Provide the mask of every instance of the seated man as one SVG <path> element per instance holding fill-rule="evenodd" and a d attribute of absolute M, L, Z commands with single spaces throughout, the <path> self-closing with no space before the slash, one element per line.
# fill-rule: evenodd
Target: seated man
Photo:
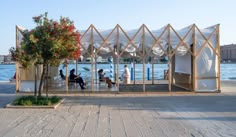
<path fill-rule="evenodd" d="M 85 89 L 84 85 L 85 85 L 84 81 L 83 81 L 82 77 L 78 76 L 80 75 L 76 75 L 74 74 L 75 70 L 75 69 L 72 69 L 70 72 L 69 78 L 69 82 L 74 82 L 79 83 L 79 84 L 81 88 L 81 89 Z"/>
<path fill-rule="evenodd" d="M 103 73 L 103 69 L 101 69 L 98 71 L 99 79 L 100 83 L 101 81 L 105 81 L 110 89 L 112 87 L 112 83 L 114 86 L 115 83 L 111 81 L 112 80 L 108 77 L 105 77 L 105 73 Z"/>

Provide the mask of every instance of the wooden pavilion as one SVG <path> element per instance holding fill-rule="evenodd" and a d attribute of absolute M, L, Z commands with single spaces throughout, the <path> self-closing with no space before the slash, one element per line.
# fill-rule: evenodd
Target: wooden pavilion
<path fill-rule="evenodd" d="M 116 91 L 120 91 L 121 85 L 119 81 L 120 71 L 123 67 L 119 66 L 124 58 L 128 58 L 133 66 L 133 77 L 131 82 L 129 85 L 141 87 L 140 91 L 147 92 L 148 85 L 154 86 L 159 84 L 155 78 L 156 60 L 163 58 L 167 59 L 168 69 L 168 79 L 167 84 L 169 93 L 173 90 L 171 85 L 174 85 L 195 92 L 220 92 L 220 52 L 219 29 L 219 24 L 202 29 L 200 29 L 194 24 L 179 30 L 176 30 L 169 24 L 157 30 L 151 30 L 144 24 L 138 29 L 125 31 L 120 25 L 116 25 L 114 29 L 106 30 L 97 30 L 94 25 L 90 25 L 88 29 L 84 31 L 80 31 L 81 35 L 81 53 L 84 58 L 91 58 L 90 79 L 89 83 L 90 87 L 88 90 L 92 91 L 96 91 L 97 69 L 97 58 L 107 58 L 111 57 L 113 60 L 113 72 L 114 79 L 117 83 Z M 29 73 L 21 71 L 20 67 L 17 63 L 16 68 L 17 77 L 16 84 L 17 92 L 25 89 L 21 87 L 32 85 L 33 76 L 22 76 Z M 137 61 L 142 64 L 142 80 L 136 80 L 136 67 Z M 150 64 L 151 72 L 151 78 L 147 81 L 147 64 Z M 20 46 L 20 30 L 17 26 L 17 36 L 16 45 Z M 59 75 L 54 73 L 56 69 L 58 73 L 58 68 L 52 68 L 51 78 Z M 65 89 L 67 92 L 69 87 L 67 82 L 65 82 Z M 68 68 L 66 68 L 66 74 L 68 74 Z"/>

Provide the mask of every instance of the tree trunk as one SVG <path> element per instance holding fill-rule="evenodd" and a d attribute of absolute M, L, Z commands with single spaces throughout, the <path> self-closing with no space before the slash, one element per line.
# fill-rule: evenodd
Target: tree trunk
<path fill-rule="evenodd" d="M 43 63 L 43 69 L 40 81 L 39 89 L 38 94 L 39 97 L 41 97 L 41 92 L 43 85 L 44 80 L 45 70 L 46 65 L 47 64 Z"/>
<path fill-rule="evenodd" d="M 37 96 L 37 66 L 36 63 L 34 67 L 36 68 L 34 68 L 35 72 L 35 83 L 34 96 Z"/>
<path fill-rule="evenodd" d="M 48 63 L 46 66 L 46 96 L 48 100 Z"/>

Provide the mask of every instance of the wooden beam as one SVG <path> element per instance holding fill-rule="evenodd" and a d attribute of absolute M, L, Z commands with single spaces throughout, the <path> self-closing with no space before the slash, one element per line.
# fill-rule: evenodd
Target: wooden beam
<path fill-rule="evenodd" d="M 163 49 L 162 44 L 161 46 L 159 42 L 163 34 L 167 31 L 168 27 L 166 27 L 162 32 L 158 38 L 156 39 L 155 37 L 155 42 L 154 43 L 151 47 L 149 51 L 146 53 L 150 53 L 155 45 L 157 44 L 164 52 L 166 54 L 168 54 L 164 48 Z"/>
<path fill-rule="evenodd" d="M 17 61 L 15 67 L 16 65 L 16 73 L 15 71 L 16 75 L 16 93 L 18 93 L 20 88 L 20 86 L 19 79 L 20 81 L 19 72 L 20 72 L 19 69 L 19 64 Z M 19 40 L 18 37 L 19 39 L 18 31 L 19 33 L 18 28 L 16 25 L 16 48 L 17 50 L 19 44 Z"/>
<path fill-rule="evenodd" d="M 141 26 L 138 31 L 137 31 L 133 37 L 133 38 L 130 39 L 126 32 L 120 27 L 121 30 L 128 40 L 128 42 L 126 46 L 124 48 L 120 54 L 120 56 L 124 53 L 125 49 L 131 44 L 137 51 L 141 56 L 142 54 L 142 52 L 141 54 L 139 50 L 133 42 L 134 39 L 141 30 L 142 28 L 142 26 Z"/>
<path fill-rule="evenodd" d="M 217 56 L 218 54 L 218 52 L 217 54 L 216 49 L 213 48 L 211 44 L 210 42 L 209 44 L 209 41 L 212 37 L 216 30 L 214 28 L 214 30 L 207 39 L 204 34 L 200 31 L 200 29 L 196 26 L 197 29 L 204 39 L 205 41 L 201 46 L 199 50 L 198 51 L 196 56 L 197 56 L 201 53 L 203 49 L 206 45 L 207 43 L 209 46 Z"/>
<path fill-rule="evenodd" d="M 177 45 L 174 51 L 171 56 L 173 56 L 176 52 L 176 51 L 181 44 L 183 44 L 188 50 L 188 52 L 189 50 L 192 55 L 192 53 L 190 49 L 186 43 L 184 41 L 191 31 L 193 27 L 193 25 L 184 36 L 182 39 L 180 36 L 172 26 L 170 24 L 170 27 L 174 32 L 176 35 L 180 40 L 180 41 Z"/>
<path fill-rule="evenodd" d="M 103 41 L 102 45 L 97 49 L 96 54 L 97 54 L 104 45 L 108 43 L 107 42 L 109 38 L 116 29 L 117 29 L 118 25 L 116 25 L 116 26 L 109 34 L 105 39 L 103 37 L 96 28 L 94 28 L 95 30 L 101 38 Z M 114 51 L 112 51 L 112 49 L 109 45 L 109 48 L 114 55 L 115 55 Z"/>
<path fill-rule="evenodd" d="M 145 63 L 146 63 L 146 59 L 145 56 L 146 58 L 145 53 L 145 30 L 143 24 L 142 27 L 142 47 L 143 61 L 143 92 L 146 92 L 145 83 L 145 79 L 146 81 L 145 76 L 146 70 L 145 72 L 146 68 Z"/>
<path fill-rule="evenodd" d="M 218 81 L 217 86 L 218 84 L 217 88 L 219 92 L 221 90 L 221 86 L 220 71 L 220 64 L 221 60 L 220 45 L 220 25 L 218 24 L 216 28 L 216 47 L 217 45 L 216 49 L 217 47 L 218 57 L 217 55 L 218 59 L 218 63 L 217 61 L 218 65 L 217 63 L 218 67 L 217 69 L 218 71 L 217 76 L 218 78 L 217 83 Z"/>
<path fill-rule="evenodd" d="M 68 72 L 68 59 L 66 59 L 66 83 L 65 81 L 66 87 L 66 94 L 68 94 L 68 82 L 69 84 L 68 80 L 69 81 L 68 77 L 69 79 Z"/>
<path fill-rule="evenodd" d="M 192 78 L 193 84 L 192 82 L 193 90 L 194 91 L 196 91 L 196 88 L 197 84 L 196 86 L 197 79 L 196 81 L 197 76 L 196 78 L 197 74 L 197 70 L 196 61 L 196 33 L 195 28 L 196 30 L 196 25 L 194 24 L 192 37 L 193 45 L 192 50 L 193 48 L 193 56 L 192 54 L 193 58 L 192 62 L 193 64 L 193 69 L 192 67 L 193 71 L 191 72 L 193 72 L 192 76 L 193 80 Z"/>
<path fill-rule="evenodd" d="M 119 70 L 120 65 L 119 67 L 120 62 L 120 58 L 119 53 L 120 49 L 119 51 L 120 47 L 120 43 L 119 36 L 120 38 L 119 33 L 119 28 L 118 27 L 116 28 L 117 34 L 117 44 L 116 48 L 118 49 L 116 49 L 117 53 L 117 71 L 116 69 L 117 75 L 116 79 L 118 91 L 119 91 L 119 82 L 120 84 L 119 79 L 119 72 L 120 68 Z"/>
<path fill-rule="evenodd" d="M 92 26 L 91 31 L 91 40 L 90 38 L 91 52 L 90 50 L 91 54 L 91 90 L 93 94 L 94 92 L 94 78 L 93 74 L 94 66 L 94 52 L 93 54 L 94 50 L 93 52 L 94 48 L 94 39 L 93 34 L 94 30 L 94 26 Z"/>
<path fill-rule="evenodd" d="M 80 42 L 88 32 L 90 29 L 90 32 L 92 27 L 93 27 L 92 23 L 88 28 L 80 38 Z M 88 55 L 90 55 L 92 54 L 88 52 L 88 48 L 87 50 L 81 42 L 80 45 L 85 51 Z"/>
<path fill-rule="evenodd" d="M 168 88 L 170 93 L 171 91 L 171 85 L 172 85 L 171 81 L 172 77 L 171 79 L 172 70 L 171 63 L 172 65 L 171 56 L 171 52 L 170 51 L 171 47 L 170 42 L 171 44 L 170 39 L 170 25 L 168 24 L 167 28 L 168 26 L 168 50 L 169 48 L 168 53 L 168 71 L 169 69 L 168 74 L 168 83 L 169 81 Z"/>

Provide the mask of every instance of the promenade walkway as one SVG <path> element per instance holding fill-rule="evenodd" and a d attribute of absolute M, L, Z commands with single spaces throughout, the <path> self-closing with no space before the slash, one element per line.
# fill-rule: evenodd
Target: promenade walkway
<path fill-rule="evenodd" d="M 9 102 L 19 95 L 14 95 L 14 85 L 7 83 L 0 83 L 0 137 L 12 137 L 16 136 L 21 137 L 178 137 L 221 137 L 236 136 L 236 92 L 235 81 L 228 81 L 226 82 L 222 82 L 222 93 L 184 94 L 177 93 L 171 94 L 86 94 L 64 95 L 65 100 L 60 107 L 55 110 L 47 109 L 4 109 L 5 104 Z"/>

